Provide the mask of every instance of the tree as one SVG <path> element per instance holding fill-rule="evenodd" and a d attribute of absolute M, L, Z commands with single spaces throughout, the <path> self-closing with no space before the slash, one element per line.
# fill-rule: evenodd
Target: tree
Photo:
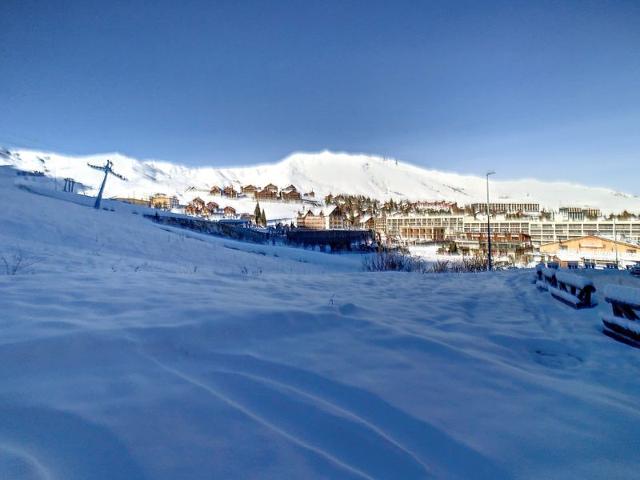
<path fill-rule="evenodd" d="M 255 221 L 256 225 L 260 225 L 261 223 L 261 212 L 259 204 L 259 202 L 258 201 L 254 210 Z"/>
<path fill-rule="evenodd" d="M 267 218 L 264 209 L 262 209 L 261 216 L 262 221 L 262 225 L 266 227 L 267 223 Z"/>

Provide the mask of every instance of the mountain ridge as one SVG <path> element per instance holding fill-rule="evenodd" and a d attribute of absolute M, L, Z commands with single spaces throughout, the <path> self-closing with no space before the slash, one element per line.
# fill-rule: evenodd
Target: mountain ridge
<path fill-rule="evenodd" d="M 360 194 L 380 199 L 439 200 L 455 201 L 461 204 L 486 201 L 485 177 L 429 169 L 394 159 L 365 154 L 356 154 L 324 150 L 316 153 L 296 152 L 275 163 L 265 163 L 244 167 L 191 167 L 161 160 L 140 160 L 118 153 L 75 156 L 25 149 L 3 150 L 0 164 L 12 165 L 19 169 L 43 171 L 47 176 L 61 178 L 70 177 L 89 187 L 87 193 L 95 193 L 101 179 L 101 173 L 88 167 L 87 163 L 101 164 L 109 158 L 113 161 L 115 170 L 129 179 L 127 183 L 113 178 L 107 182 L 106 196 L 147 196 L 159 192 L 175 195 L 189 201 L 189 186 L 199 190 L 208 190 L 211 186 L 231 184 L 237 187 L 248 184 L 263 186 L 270 182 L 282 187 L 293 183 L 301 192 L 315 191 L 317 198 L 329 193 Z M 640 212 L 640 197 L 606 188 L 585 186 L 568 182 L 549 182 L 532 178 L 505 180 L 491 178 L 491 201 L 504 201 L 540 203 L 543 208 L 556 209 L 562 205 L 596 207 L 605 212 L 628 210 Z"/>

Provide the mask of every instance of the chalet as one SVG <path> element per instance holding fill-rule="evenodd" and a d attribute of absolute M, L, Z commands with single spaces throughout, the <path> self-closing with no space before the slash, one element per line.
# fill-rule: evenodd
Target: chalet
<path fill-rule="evenodd" d="M 248 213 L 243 213 L 240 215 L 240 219 L 249 222 L 247 223 L 251 223 L 255 224 L 256 220 L 256 219 L 255 215 Z"/>
<path fill-rule="evenodd" d="M 264 190 L 276 193 L 278 192 L 278 187 L 275 185 L 271 183 L 269 183 L 269 184 L 265 186 L 263 190 Z"/>
<path fill-rule="evenodd" d="M 328 229 L 342 229 L 346 228 L 345 215 L 343 209 L 337 206 L 333 208 L 328 212 Z"/>
<path fill-rule="evenodd" d="M 225 206 L 223 212 L 225 217 L 232 217 L 236 216 L 236 211 L 233 207 L 229 206 Z"/>
<path fill-rule="evenodd" d="M 213 186 L 210 191 L 210 195 L 215 196 L 219 196 L 222 194 L 222 190 L 221 188 L 217 186 Z"/>
<path fill-rule="evenodd" d="M 178 207 L 179 202 L 177 197 L 168 195 L 161 193 L 157 193 L 152 195 L 149 201 L 149 206 L 159 209 L 168 210 Z"/>
<path fill-rule="evenodd" d="M 297 219 L 297 225 L 299 228 L 319 230 L 327 228 L 327 219 L 322 211 L 316 214 L 311 210 L 309 210 L 303 213 L 299 212 Z"/>
<path fill-rule="evenodd" d="M 275 191 L 271 190 L 266 187 L 260 191 L 256 192 L 255 196 L 256 200 L 270 201 L 274 201 L 278 199 L 278 197 L 277 188 Z"/>
<path fill-rule="evenodd" d="M 290 191 L 281 190 L 281 199 L 286 202 L 298 202 L 302 200 L 301 194 L 297 191 L 296 191 L 294 186 L 294 190 Z"/>
<path fill-rule="evenodd" d="M 250 185 L 242 186 L 241 188 L 241 192 L 246 195 L 249 196 L 255 196 L 255 195 L 259 190 L 259 188 L 253 185 L 249 184 Z"/>
<path fill-rule="evenodd" d="M 291 193 L 292 192 L 297 192 L 297 190 L 295 186 L 291 184 L 286 187 L 282 189 L 281 188 L 281 192 Z"/>
<path fill-rule="evenodd" d="M 204 201 L 201 198 L 197 197 L 190 201 L 185 208 L 185 213 L 189 215 L 209 215 L 209 211 L 208 211 Z"/>
<path fill-rule="evenodd" d="M 616 265 L 633 265 L 640 260 L 640 245 L 594 235 L 590 235 L 577 238 L 540 245 L 540 253 L 546 259 L 558 261 L 563 268 L 575 264 L 588 267 L 603 266 L 601 267 Z"/>
<path fill-rule="evenodd" d="M 230 186 L 225 186 L 222 192 L 222 195 L 228 197 L 233 198 L 237 197 L 237 191 L 232 187 L 234 186 L 228 185 Z"/>
<path fill-rule="evenodd" d="M 212 214 L 218 210 L 219 210 L 219 205 L 215 202 L 209 202 L 206 204 L 206 208 L 210 214 Z"/>
<path fill-rule="evenodd" d="M 359 226 L 360 229 L 369 230 L 374 230 L 375 228 L 375 217 L 369 214 L 365 214 L 358 218 L 358 222 Z"/>

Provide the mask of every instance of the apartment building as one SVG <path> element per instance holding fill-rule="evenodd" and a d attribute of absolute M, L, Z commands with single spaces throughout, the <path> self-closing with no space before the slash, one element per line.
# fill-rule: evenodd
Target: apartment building
<path fill-rule="evenodd" d="M 518 219 L 509 220 L 498 218 L 491 218 L 491 233 L 500 234 L 524 234 L 530 236 L 532 244 L 537 247 L 543 244 L 580 238 L 591 235 L 597 235 L 640 244 L 640 220 L 602 220 L 566 221 Z M 478 219 L 469 216 L 453 215 L 392 215 L 387 217 L 384 227 L 386 236 L 393 241 L 412 244 L 417 243 L 437 242 L 451 239 L 462 234 L 487 233 L 487 219 Z"/>
<path fill-rule="evenodd" d="M 492 214 L 504 214 L 527 213 L 536 213 L 540 212 L 540 207 L 539 203 L 527 202 L 493 202 L 489 204 L 489 208 Z M 487 203 L 473 203 L 471 206 L 471 211 L 478 213 L 486 214 L 487 208 Z"/>
<path fill-rule="evenodd" d="M 458 233 L 464 231 L 464 216 L 460 215 L 389 215 L 386 220 L 386 236 L 393 241 L 397 241 L 401 243 L 422 243 L 442 241 L 449 237 Z"/>

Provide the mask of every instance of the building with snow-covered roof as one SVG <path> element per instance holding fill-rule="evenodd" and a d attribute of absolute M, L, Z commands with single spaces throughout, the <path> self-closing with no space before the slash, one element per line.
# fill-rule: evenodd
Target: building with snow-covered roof
<path fill-rule="evenodd" d="M 576 263 L 576 266 L 607 266 L 617 263 L 621 266 L 634 265 L 640 261 L 640 245 L 594 235 L 590 235 L 577 238 L 540 245 L 540 254 L 548 259 L 558 261 L 562 267 L 566 267 Z"/>
<path fill-rule="evenodd" d="M 305 211 L 298 213 L 297 222 L 297 226 L 301 228 L 316 229 L 342 229 L 346 228 L 345 216 L 341 208 L 334 205 L 330 205 L 323 208 L 311 208 Z"/>
<path fill-rule="evenodd" d="M 244 194 L 248 196 L 255 196 L 256 192 L 257 192 L 261 189 L 251 184 L 240 187 L 241 188 L 241 192 Z"/>

